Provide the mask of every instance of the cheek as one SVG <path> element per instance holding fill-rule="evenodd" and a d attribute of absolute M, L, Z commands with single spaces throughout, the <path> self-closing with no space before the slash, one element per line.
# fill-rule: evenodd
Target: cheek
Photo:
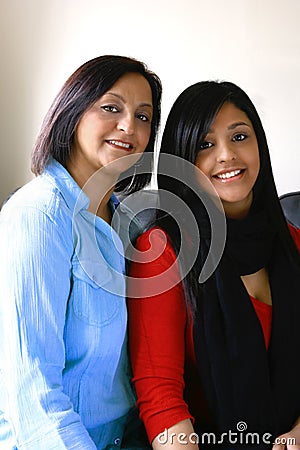
<path fill-rule="evenodd" d="M 252 160 L 250 162 L 252 170 L 253 176 L 255 179 L 255 181 L 257 177 L 260 169 L 260 163 L 259 152 L 257 148 L 257 151 L 253 156 Z"/>
<path fill-rule="evenodd" d="M 144 129 L 140 130 L 139 135 L 139 143 L 140 147 L 139 151 L 142 152 L 144 151 L 148 144 L 150 139 L 151 133 L 151 128 L 147 129 Z"/>
<path fill-rule="evenodd" d="M 83 143 L 89 140 L 94 133 L 93 128 L 94 128 L 93 123 L 84 116 L 79 123 L 76 130 L 75 134 L 75 138 L 76 138 L 78 142 Z"/>
<path fill-rule="evenodd" d="M 207 176 L 209 175 L 210 170 L 210 165 L 209 158 L 208 158 L 203 154 L 199 155 L 198 155 L 195 162 L 195 166 L 199 169 Z"/>
<path fill-rule="evenodd" d="M 81 119 L 77 127 L 77 130 L 80 135 L 84 137 L 102 135 L 108 132 L 115 127 L 116 122 L 115 117 L 110 117 L 105 119 L 101 117 L 94 111 L 90 111 L 84 115 Z"/>

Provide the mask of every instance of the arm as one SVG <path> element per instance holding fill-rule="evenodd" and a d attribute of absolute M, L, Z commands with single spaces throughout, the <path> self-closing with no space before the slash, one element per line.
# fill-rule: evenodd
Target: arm
<path fill-rule="evenodd" d="M 183 398 L 184 380 L 185 346 L 185 338 L 187 315 L 184 295 L 181 283 L 178 283 L 179 277 L 178 267 L 175 263 L 173 270 L 167 275 L 174 286 L 166 292 L 161 293 L 151 297 L 147 297 L 147 286 L 145 282 L 135 284 L 134 279 L 129 279 L 130 287 L 138 298 L 128 298 L 130 352 L 135 385 L 141 417 L 145 424 L 150 442 L 153 442 L 153 449 L 168 448 L 165 444 L 160 444 L 158 435 L 166 430 L 174 432 L 189 433 L 194 431 L 191 422 L 192 417 Z M 142 263 L 132 262 L 129 276 L 139 278 L 151 278 L 167 270 L 175 262 L 176 257 L 169 242 L 162 254 L 153 261 Z M 161 230 L 153 230 L 151 234 L 151 241 L 153 248 L 160 248 L 164 243 Z M 149 231 L 137 240 L 137 249 L 142 252 L 149 249 Z M 179 444 L 180 447 L 175 447 L 175 440 L 170 448 L 174 449 L 183 447 L 189 449 L 191 444 Z M 192 445 L 193 450 L 198 446 Z M 160 280 L 161 285 L 165 284 Z"/>
<path fill-rule="evenodd" d="M 65 363 L 65 352 L 63 336 L 67 303 L 70 290 L 70 254 L 73 250 L 70 233 L 66 233 L 67 229 L 62 217 L 57 222 L 39 210 L 30 207 L 17 210 L 8 218 L 3 214 L 0 233 L 1 245 L 0 293 L 1 298 L 0 327 L 0 354 L 3 394 L 1 399 L 8 426 L 11 430 L 17 447 L 26 450 L 58 450 L 73 449 L 96 450 L 95 446 L 74 410 L 69 398 L 63 393 L 62 382 L 62 375 Z"/>
<path fill-rule="evenodd" d="M 196 436 L 194 432 L 193 426 L 191 420 L 187 419 L 180 422 L 169 428 L 155 438 L 152 444 L 153 450 L 181 450 L 185 449 L 192 450 L 197 450 L 198 448 Z"/>

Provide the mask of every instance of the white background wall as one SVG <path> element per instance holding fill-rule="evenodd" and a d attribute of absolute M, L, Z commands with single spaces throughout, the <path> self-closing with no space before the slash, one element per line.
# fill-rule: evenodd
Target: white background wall
<path fill-rule="evenodd" d="M 279 194 L 300 189 L 300 153 L 299 149 L 300 113 L 300 0 L 100 0 L 0 0 L 0 44 L 1 48 L 0 93 L 1 102 L 0 115 L 0 158 L 0 203 L 9 192 L 32 178 L 30 171 L 30 153 L 43 117 L 63 82 L 77 67 L 90 58 L 103 54 L 121 54 L 135 57 L 142 60 L 161 77 L 164 89 L 162 126 L 165 121 L 169 108 L 179 93 L 190 84 L 205 79 L 224 79 L 235 82 L 245 89 L 256 105 L 262 119 L 268 138 L 275 177 Z"/>

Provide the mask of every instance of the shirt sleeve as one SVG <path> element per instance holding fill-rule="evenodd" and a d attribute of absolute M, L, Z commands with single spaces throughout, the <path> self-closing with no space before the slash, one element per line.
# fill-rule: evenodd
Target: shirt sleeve
<path fill-rule="evenodd" d="M 129 324 L 129 337 L 130 353 L 133 371 L 133 380 L 137 395 L 137 404 L 140 411 L 140 415 L 145 425 L 150 443 L 160 433 L 179 422 L 192 417 L 183 398 L 184 384 L 185 338 L 187 317 L 185 300 L 178 267 L 175 254 L 169 242 L 161 229 L 155 228 L 145 233 L 137 240 L 136 247 L 139 252 L 147 252 L 146 262 L 132 262 L 130 268 L 129 291 L 134 292 L 135 296 L 128 299 Z M 168 280 L 173 286 L 169 290 L 159 293 L 159 287 L 165 284 L 162 280 L 153 280 L 152 286 L 157 283 L 157 294 L 150 297 L 147 287 L 147 283 L 140 283 L 136 284 L 133 277 L 146 279 L 154 277 L 167 271 Z M 151 258 L 151 249 L 157 254 L 156 248 L 165 248 L 158 257 Z"/>
<path fill-rule="evenodd" d="M 24 450 L 63 450 L 68 449 L 95 450 L 96 447 L 82 423 L 79 416 L 74 410 L 69 397 L 64 394 L 62 384 L 62 375 L 65 363 L 65 349 L 63 337 L 67 304 L 70 291 L 70 259 L 72 252 L 71 232 L 61 218 L 54 218 L 34 207 L 23 207 L 14 209 L 13 214 L 1 216 L 0 246 L 1 250 L 0 283 L 0 367 L 0 398 L 5 419 L 13 441 L 17 448 Z"/>
<path fill-rule="evenodd" d="M 300 252 L 300 230 L 294 226 L 290 224 L 288 226 L 292 237 L 299 252 Z"/>

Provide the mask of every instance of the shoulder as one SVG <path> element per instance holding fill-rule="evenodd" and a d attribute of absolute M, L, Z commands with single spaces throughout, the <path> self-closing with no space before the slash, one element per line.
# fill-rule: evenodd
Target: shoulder
<path fill-rule="evenodd" d="M 58 239 L 63 242 L 69 242 L 72 235 L 72 211 L 69 210 L 60 191 L 43 177 L 37 177 L 16 191 L 4 205 L 1 211 L 1 233 L 3 239 L 18 239 L 20 243 L 23 241 L 30 241 L 49 238 L 49 240 Z"/>
<path fill-rule="evenodd" d="M 174 256 L 174 260 L 176 257 L 175 252 L 173 248 L 171 240 L 166 231 L 159 227 L 155 226 L 146 231 L 140 235 L 137 239 L 135 244 L 135 248 L 140 251 L 153 251 L 158 252 L 159 248 L 162 250 L 158 254 L 167 253 Z"/>
<path fill-rule="evenodd" d="M 181 272 L 177 257 L 168 234 L 161 227 L 153 227 L 139 236 L 136 242 L 136 250 L 132 255 L 129 271 L 130 276 L 128 282 L 127 290 L 129 298 L 155 298 L 159 301 L 162 301 L 162 296 L 166 295 L 165 300 L 168 298 L 173 303 L 176 295 L 180 302 L 185 306 L 185 302 L 181 282 L 183 278 Z"/>
<path fill-rule="evenodd" d="M 300 252 L 300 229 L 294 226 L 295 225 L 288 224 L 288 226 L 289 230 L 299 252 Z"/>
<path fill-rule="evenodd" d="M 57 214 L 67 210 L 65 201 L 58 188 L 50 182 L 48 178 L 43 176 L 39 176 L 32 180 L 14 192 L 7 202 L 3 206 L 1 212 L 1 216 L 9 217 L 10 216 L 26 216 L 27 214 L 32 215 L 34 210 L 36 216 L 41 215 L 47 215 L 54 220 Z"/>

